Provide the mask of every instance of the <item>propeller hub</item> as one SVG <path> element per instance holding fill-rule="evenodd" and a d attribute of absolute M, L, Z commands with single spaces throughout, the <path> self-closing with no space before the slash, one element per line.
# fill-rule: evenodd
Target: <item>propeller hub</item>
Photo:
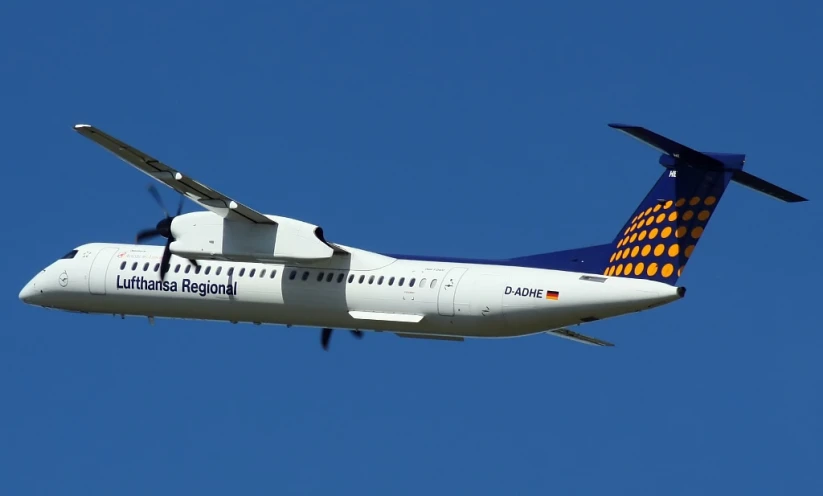
<path fill-rule="evenodd" d="M 153 184 L 148 187 L 150 193 L 164 212 L 165 217 L 157 223 L 154 229 L 145 229 L 138 232 L 135 239 L 137 243 L 159 236 L 163 237 L 167 239 L 162 255 L 160 267 L 160 279 L 163 280 L 170 267 L 169 262 L 172 255 L 169 247 L 174 240 L 172 236 L 171 227 L 173 219 L 181 214 L 183 206 L 183 195 L 180 196 L 180 202 L 175 215 L 170 215 L 164 206 L 160 196 Z M 196 260 L 189 260 L 192 264 L 198 267 Z"/>
<path fill-rule="evenodd" d="M 162 236 L 170 240 L 172 236 L 171 233 L 171 224 L 174 217 L 166 217 L 157 223 L 156 228 L 158 233 Z"/>

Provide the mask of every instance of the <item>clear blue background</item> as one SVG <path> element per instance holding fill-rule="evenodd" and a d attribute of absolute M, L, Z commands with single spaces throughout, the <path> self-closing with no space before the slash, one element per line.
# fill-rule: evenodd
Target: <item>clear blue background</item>
<path fill-rule="evenodd" d="M 416 2 L 178 2 L 4 2 L 0 8 L 0 53 L 5 220 L 0 339 L 0 486 L 2 494 L 675 494 L 820 494 L 823 453 L 820 299 L 821 252 L 821 25 L 823 8 L 819 2 Z M 658 310 L 588 325 L 588 333 L 617 343 L 614 349 L 592 348 L 549 336 L 454 343 L 403 340 L 389 335 L 334 335 L 331 352 L 322 352 L 317 330 L 171 321 L 73 315 L 23 305 L 16 296 L 29 277 L 74 246 L 91 241 L 127 242 L 162 217 L 146 190 L 149 179 L 71 130 L 73 123 L 92 123 L 257 209 L 317 223 L 333 241 L 379 251 L 501 258 L 610 241 L 661 172 L 655 151 L 605 126 L 613 121 L 641 124 L 702 150 L 748 153 L 747 170 L 810 198 L 810 203 L 789 205 L 732 184 L 681 282 L 689 288 L 687 299 Z M 178 199 L 164 187 L 168 205 Z"/>

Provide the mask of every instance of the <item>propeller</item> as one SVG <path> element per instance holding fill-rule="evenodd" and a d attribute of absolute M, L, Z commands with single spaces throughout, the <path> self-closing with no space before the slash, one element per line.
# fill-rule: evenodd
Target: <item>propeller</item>
<path fill-rule="evenodd" d="M 171 216 L 165 206 L 160 195 L 155 186 L 152 183 L 148 188 L 150 193 L 163 211 L 165 216 L 154 228 L 144 229 L 138 232 L 136 236 L 136 242 L 138 243 L 160 236 L 167 239 L 161 261 L 160 270 L 160 277 L 162 281 L 170 268 L 169 263 L 171 256 L 170 245 L 174 240 L 171 231 L 171 226 L 173 219 L 181 214 L 183 206 L 183 197 L 181 194 L 179 204 L 175 215 Z M 193 265 L 198 266 L 197 262 L 193 260 L 189 260 Z"/>
<path fill-rule="evenodd" d="M 329 328 L 323 328 L 321 335 L 321 344 L 324 350 L 328 350 L 328 346 L 333 329 Z M 363 335 L 362 331 L 356 330 L 351 330 L 352 335 L 358 339 L 362 339 Z"/>

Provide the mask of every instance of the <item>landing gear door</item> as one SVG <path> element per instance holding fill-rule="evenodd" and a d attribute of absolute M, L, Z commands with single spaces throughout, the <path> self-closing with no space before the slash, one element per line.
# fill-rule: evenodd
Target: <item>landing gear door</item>
<path fill-rule="evenodd" d="M 445 276 L 438 292 L 438 311 L 441 316 L 453 316 L 455 313 L 454 302 L 457 285 L 467 269 L 462 267 L 457 267 L 449 270 Z"/>
<path fill-rule="evenodd" d="M 106 295 L 106 278 L 107 272 L 111 259 L 118 250 L 118 247 L 105 247 L 100 250 L 95 257 L 91 265 L 88 280 L 90 294 Z"/>

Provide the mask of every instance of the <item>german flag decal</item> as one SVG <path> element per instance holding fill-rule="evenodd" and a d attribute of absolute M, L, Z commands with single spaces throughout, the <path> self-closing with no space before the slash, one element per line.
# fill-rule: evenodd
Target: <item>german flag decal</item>
<path fill-rule="evenodd" d="M 547 299 L 554 300 L 558 300 L 559 298 L 559 292 L 555 291 L 546 290 L 545 297 Z"/>

